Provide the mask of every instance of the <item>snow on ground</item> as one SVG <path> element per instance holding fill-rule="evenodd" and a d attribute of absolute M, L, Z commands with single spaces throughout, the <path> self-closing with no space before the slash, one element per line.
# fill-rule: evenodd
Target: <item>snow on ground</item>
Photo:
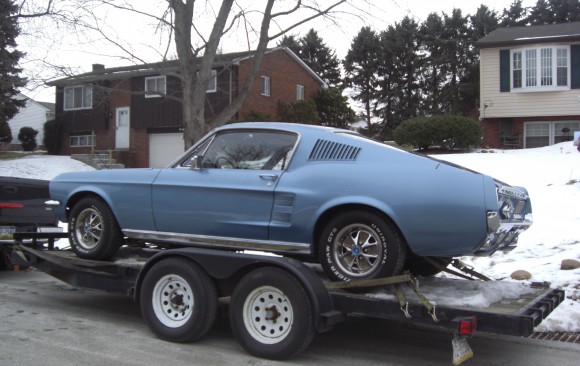
<path fill-rule="evenodd" d="M 547 147 L 523 150 L 495 150 L 494 152 L 445 155 L 437 155 L 438 159 L 449 161 L 492 176 L 509 184 L 525 187 L 529 192 L 532 202 L 534 224 L 521 235 L 516 249 L 509 253 L 496 253 L 490 257 L 474 257 L 462 259 L 493 279 L 504 279 L 510 281 L 510 273 L 520 269 L 526 270 L 532 274 L 531 282 L 551 282 L 551 287 L 565 289 L 567 299 L 536 329 L 540 331 L 580 331 L 580 269 L 564 271 L 560 270 L 561 260 L 566 259 L 580 260 L 580 154 L 570 141 Z"/>
<path fill-rule="evenodd" d="M 536 329 L 540 331 L 559 331 L 580 332 L 580 269 L 565 271 L 559 269 L 562 259 L 573 259 L 580 260 L 580 154 L 570 141 L 547 147 L 523 150 L 486 150 L 463 154 L 437 155 L 436 158 L 452 162 L 494 177 L 507 183 L 527 188 L 532 200 L 534 223 L 530 229 L 521 235 L 518 247 L 510 253 L 497 253 L 490 257 L 467 257 L 461 259 L 493 279 L 514 282 L 510 277 L 511 272 L 521 269 L 532 272 L 532 279 L 523 283 L 548 281 L 553 288 L 563 288 L 566 292 L 566 300 Z M 63 156 L 34 155 L 18 159 L 8 160 L 0 160 L 0 176 L 11 176 L 44 179 L 50 179 L 62 172 L 92 170 L 90 166 Z M 496 292 L 492 290 L 474 299 L 465 299 L 461 292 L 455 292 L 454 296 L 456 303 L 486 306 L 493 298 Z M 521 284 L 516 283 L 512 286 L 514 291 L 523 291 Z"/>

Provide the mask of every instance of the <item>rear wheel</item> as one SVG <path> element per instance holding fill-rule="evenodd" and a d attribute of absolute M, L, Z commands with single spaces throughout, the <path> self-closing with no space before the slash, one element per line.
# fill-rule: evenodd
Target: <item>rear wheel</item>
<path fill-rule="evenodd" d="M 109 259 L 115 255 L 123 240 L 123 236 L 115 218 L 107 204 L 100 199 L 95 197 L 87 197 L 76 203 L 72 208 L 69 220 L 69 239 L 72 249 L 78 257 L 89 259 L 102 260 Z"/>
<path fill-rule="evenodd" d="M 241 346 L 249 353 L 256 356 L 271 359 L 285 359 L 293 357 L 302 352 L 311 342 L 315 334 L 313 305 L 309 296 L 304 287 L 293 275 L 286 271 L 278 268 L 267 267 L 255 270 L 244 277 L 235 288 L 230 305 L 230 318 L 232 330 Z"/>
<path fill-rule="evenodd" d="M 347 281 L 357 279 L 371 279 L 395 275 L 400 273 L 404 264 L 406 248 L 402 239 L 393 225 L 374 213 L 363 211 L 350 211 L 339 215 L 330 221 L 323 231 L 319 243 L 319 259 L 324 270 L 332 280 Z"/>
<path fill-rule="evenodd" d="M 204 336 L 211 327 L 216 317 L 217 307 L 217 292 L 212 280 L 206 272 L 193 261 L 182 258 L 169 258 L 155 264 L 147 274 L 143 281 L 140 294 L 140 304 L 143 317 L 152 332 L 162 339 L 174 342 L 191 342 L 199 339 Z"/>

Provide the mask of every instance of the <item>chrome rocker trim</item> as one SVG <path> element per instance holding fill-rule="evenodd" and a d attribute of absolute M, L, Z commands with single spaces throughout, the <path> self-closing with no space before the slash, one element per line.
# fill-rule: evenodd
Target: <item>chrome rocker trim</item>
<path fill-rule="evenodd" d="M 124 235 L 131 239 L 135 239 L 153 242 L 158 242 L 202 246 L 208 246 L 231 249 L 256 250 L 262 250 L 264 251 L 297 254 L 311 254 L 311 246 L 307 243 L 301 243 L 261 240 L 257 239 L 244 239 L 227 237 L 211 236 L 179 233 L 148 231 L 127 229 L 122 230 Z"/>

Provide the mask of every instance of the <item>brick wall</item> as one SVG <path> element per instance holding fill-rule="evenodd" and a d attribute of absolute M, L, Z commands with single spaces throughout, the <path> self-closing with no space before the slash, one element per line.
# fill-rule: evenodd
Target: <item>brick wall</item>
<path fill-rule="evenodd" d="M 296 96 L 296 84 L 304 85 L 305 96 L 305 100 L 312 100 L 320 87 L 317 80 L 308 73 L 305 69 L 283 50 L 280 50 L 264 55 L 260 70 L 244 104 L 239 111 L 239 115 L 242 116 L 248 111 L 253 110 L 272 115 L 275 121 L 279 120 L 278 105 L 278 101 L 286 103 L 293 103 L 297 101 Z M 244 82 L 251 66 L 251 60 L 246 60 L 241 62 L 239 67 L 240 85 Z M 265 76 L 270 77 L 271 83 L 271 91 L 270 96 L 265 96 L 261 95 L 262 90 L 261 85 L 262 80 L 261 76 Z"/>

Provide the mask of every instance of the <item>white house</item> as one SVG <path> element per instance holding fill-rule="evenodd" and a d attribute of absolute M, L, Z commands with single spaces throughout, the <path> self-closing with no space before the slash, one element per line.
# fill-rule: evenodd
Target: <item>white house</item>
<path fill-rule="evenodd" d="M 575 132 L 580 131 L 580 22 L 520 27 L 499 28 L 476 42 L 480 50 L 480 117 L 484 131 L 484 144 L 490 147 L 529 148 L 545 146 L 571 140 Z"/>
<path fill-rule="evenodd" d="M 26 100 L 26 105 L 19 110 L 19 111 L 8 123 L 10 127 L 13 139 L 12 139 L 11 144 L 16 145 L 20 144 L 18 137 L 19 132 L 22 127 L 30 127 L 38 131 L 38 134 L 36 139 L 38 146 L 43 145 L 43 140 L 44 124 L 49 120 L 54 119 L 54 104 L 50 103 L 37 102 L 29 98 L 22 94 L 18 94 L 16 98 L 22 100 Z"/>

